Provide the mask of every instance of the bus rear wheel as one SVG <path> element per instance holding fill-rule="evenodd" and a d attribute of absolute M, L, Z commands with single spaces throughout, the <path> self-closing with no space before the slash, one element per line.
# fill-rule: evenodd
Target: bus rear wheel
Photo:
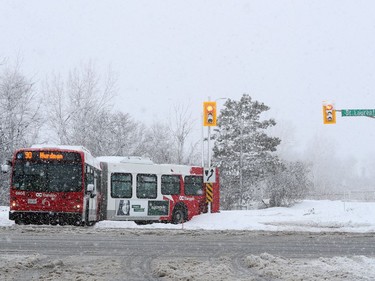
<path fill-rule="evenodd" d="M 183 209 L 176 209 L 173 211 L 172 218 L 172 223 L 175 224 L 180 224 L 184 222 L 185 220 L 186 222 L 185 217 L 185 213 Z"/>
<path fill-rule="evenodd" d="M 86 226 L 94 226 L 96 223 L 96 221 L 88 221 L 87 223 L 86 221 Z"/>

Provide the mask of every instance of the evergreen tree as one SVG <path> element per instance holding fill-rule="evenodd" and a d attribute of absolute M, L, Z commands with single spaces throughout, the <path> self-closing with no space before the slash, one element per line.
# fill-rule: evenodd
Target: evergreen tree
<path fill-rule="evenodd" d="M 218 125 L 215 136 L 215 142 L 213 150 L 213 164 L 220 168 L 221 178 L 221 190 L 222 208 L 229 209 L 237 205 L 242 205 L 253 199 L 258 183 L 266 178 L 269 174 L 274 173 L 281 164 L 277 156 L 272 153 L 280 143 L 280 138 L 267 136 L 266 129 L 276 124 L 275 119 L 261 120 L 260 114 L 270 109 L 265 104 L 253 100 L 248 94 L 244 94 L 239 101 L 228 99 L 225 103 L 218 117 Z"/>

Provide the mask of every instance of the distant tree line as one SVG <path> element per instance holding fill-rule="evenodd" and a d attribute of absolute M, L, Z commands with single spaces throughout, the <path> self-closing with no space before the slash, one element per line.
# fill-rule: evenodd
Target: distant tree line
<path fill-rule="evenodd" d="M 14 150 L 36 143 L 50 143 L 86 146 L 95 156 L 110 155 L 136 155 L 147 156 L 157 163 L 195 164 L 199 166 L 201 151 L 198 147 L 199 141 L 194 142 L 188 141 L 193 129 L 193 121 L 188 107 L 183 105 L 175 105 L 169 122 L 156 122 L 150 126 L 137 122 L 127 113 L 114 111 L 112 102 L 116 94 L 116 81 L 111 73 L 104 77 L 100 77 L 91 63 L 78 69 L 74 69 L 66 77 L 61 74 L 49 76 L 42 84 L 38 85 L 22 74 L 19 65 L 11 66 L 4 64 L 0 66 L 0 163 L 10 159 Z M 277 147 L 281 142 L 280 138 L 268 136 L 268 128 L 276 125 L 275 119 L 262 119 L 262 113 L 270 109 L 264 104 L 254 100 L 245 93 L 239 101 L 228 99 L 218 117 L 218 125 L 214 133 L 213 162 L 220 170 L 222 209 L 240 208 L 267 198 L 271 206 L 283 206 L 292 204 L 305 196 L 311 185 L 308 167 L 301 162 L 285 162 L 277 154 Z M 9 175 L 1 175 L 0 204 L 8 204 L 9 182 Z"/>
<path fill-rule="evenodd" d="M 49 143 L 71 145 L 82 145 L 89 149 L 94 156 L 113 155 L 139 155 L 149 157 L 156 163 L 198 164 L 200 159 L 200 152 L 197 148 L 199 141 L 192 143 L 188 142 L 193 126 L 193 121 L 187 105 L 175 105 L 170 120 L 163 122 L 156 122 L 149 127 L 136 121 L 127 113 L 114 111 L 112 102 L 116 94 L 116 81 L 111 73 L 104 77 L 100 77 L 92 64 L 88 64 L 78 69 L 73 70 L 65 77 L 60 74 L 51 76 L 38 85 L 23 75 L 18 64 L 14 66 L 8 66 L 5 62 L 0 65 L 0 164 L 10 159 L 15 149 L 29 146 L 36 143 Z M 8 204 L 9 175 L 0 174 L 0 204 Z"/>

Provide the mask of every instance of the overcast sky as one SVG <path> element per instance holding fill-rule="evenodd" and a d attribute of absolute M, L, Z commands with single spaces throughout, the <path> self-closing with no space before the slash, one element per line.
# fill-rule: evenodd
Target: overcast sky
<path fill-rule="evenodd" d="M 197 122 L 196 130 L 199 136 L 202 104 L 209 96 L 213 100 L 224 97 L 238 100 L 244 92 L 272 107 L 268 115 L 275 118 L 300 152 L 310 145 L 314 137 L 326 138 L 328 142 L 333 142 L 342 156 L 353 155 L 362 159 L 375 153 L 375 119 L 338 116 L 337 125 L 322 125 L 322 100 L 333 100 L 337 109 L 375 109 L 375 1 L 218 1 L 179 1 L 175 0 L 119 1 L 29 1 L 0 0 L 0 56 L 13 61 L 21 55 L 23 73 L 37 81 L 43 81 L 48 74 L 55 72 L 64 74 L 88 61 L 94 62 L 98 70 L 105 72 L 109 66 L 117 74 L 119 95 L 116 101 L 116 109 L 129 113 L 136 119 L 149 124 L 156 120 L 164 120 L 172 104 L 188 103 Z M 220 109 L 224 101 L 220 100 L 218 104 Z"/>

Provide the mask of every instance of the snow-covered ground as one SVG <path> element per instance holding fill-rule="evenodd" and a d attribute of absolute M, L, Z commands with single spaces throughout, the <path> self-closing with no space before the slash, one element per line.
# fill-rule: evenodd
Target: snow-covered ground
<path fill-rule="evenodd" d="M 96 224 L 95 228 L 119 228 L 178 229 L 183 228 L 189 230 L 242 230 L 285 231 L 328 232 L 334 231 L 337 232 L 353 232 L 358 233 L 375 232 L 375 202 L 356 202 L 334 201 L 323 200 L 319 201 L 307 200 L 288 208 L 280 207 L 257 210 L 239 211 L 221 211 L 220 213 L 208 214 L 204 214 L 195 217 L 182 225 L 178 225 L 157 223 L 139 226 L 130 221 L 128 222 L 103 221 Z M 9 208 L 4 206 L 0 206 L 0 226 L 10 226 L 15 223 L 7 219 Z"/>
<path fill-rule="evenodd" d="M 329 231 L 344 232 L 355 232 L 359 233 L 370 232 L 375 232 L 375 202 L 366 203 L 362 202 L 322 201 L 314 201 L 308 200 L 289 208 L 271 208 L 258 210 L 238 211 L 223 211 L 213 214 L 205 214 L 195 217 L 190 221 L 183 224 L 185 225 L 159 224 L 154 224 L 136 227 L 143 228 L 182 228 L 192 230 L 196 229 L 211 230 L 252 230 L 275 231 L 292 231 L 325 232 Z M 104 221 L 99 223 L 96 227 L 103 228 L 133 228 L 137 226 L 132 222 L 122 222 Z"/>
<path fill-rule="evenodd" d="M 136 229 L 145 228 L 157 230 L 161 228 L 166 229 L 184 228 L 190 230 L 244 230 L 253 231 L 257 230 L 272 231 L 340 232 L 375 233 L 375 202 L 314 201 L 306 200 L 290 208 L 272 208 L 260 210 L 238 211 L 222 211 L 216 214 L 206 214 L 195 217 L 190 221 L 181 225 L 161 224 L 157 223 L 149 225 L 139 226 L 132 222 L 118 222 L 104 221 L 97 224 L 94 228 L 132 228 Z M 256 257 L 250 253 L 243 262 L 250 271 L 254 273 L 250 276 L 239 276 L 228 257 L 213 261 L 200 261 L 192 258 L 180 260 L 156 260 L 152 262 L 154 277 L 163 280 L 375 280 L 375 257 L 357 256 L 325 258 L 309 260 L 278 257 L 265 253 Z M 36 270 L 48 270 L 53 273 L 54 280 L 82 280 L 108 280 L 109 276 L 117 277 L 115 269 L 119 267 L 114 260 L 112 264 L 107 264 L 97 276 L 87 275 L 84 268 L 85 259 L 65 259 L 48 260 L 42 256 L 21 256 L 7 255 L 0 258 L 0 273 L 4 273 L 8 280 L 16 280 L 23 269 L 30 270 L 35 264 Z M 0 207 L 0 227 L 13 227 L 13 222 L 8 220 L 8 207 Z M 42 280 L 53 280 L 44 275 L 39 275 Z M 1 268 L 7 268 L 7 273 L 1 272 Z M 106 272 L 111 272 L 116 275 L 107 275 Z M 30 261 L 40 261 L 30 264 Z M 42 266 L 44 260 L 46 265 Z"/>

